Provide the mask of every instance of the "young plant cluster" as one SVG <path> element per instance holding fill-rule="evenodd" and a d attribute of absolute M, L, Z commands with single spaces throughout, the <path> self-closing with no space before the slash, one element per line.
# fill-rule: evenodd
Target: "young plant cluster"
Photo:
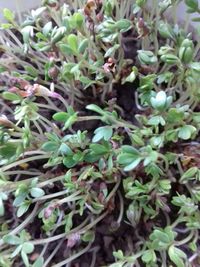
<path fill-rule="evenodd" d="M 200 123 L 200 34 L 198 30 L 189 31 L 189 15 L 182 27 L 176 17 L 177 6 L 183 2 L 187 5 L 188 13 L 196 13 L 194 21 L 199 22 L 200 7 L 197 0 L 165 0 L 159 1 L 153 0 L 149 10 L 149 2 L 145 0 L 78 0 L 72 1 L 44 0 L 42 7 L 32 11 L 24 20 L 6 8 L 3 12 L 8 23 L 1 24 L 0 47 L 0 239 L 0 267 L 59 267 L 63 266 L 112 267 L 170 267 L 200 267 L 200 210 L 200 141 L 199 137 Z M 173 17 L 169 19 L 169 13 L 173 13 Z"/>

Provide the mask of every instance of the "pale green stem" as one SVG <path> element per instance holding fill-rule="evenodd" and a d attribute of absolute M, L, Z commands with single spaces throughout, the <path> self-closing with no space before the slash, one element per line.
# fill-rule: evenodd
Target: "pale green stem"
<path fill-rule="evenodd" d="M 47 104 L 43 104 L 37 103 L 35 104 L 40 108 L 44 108 L 50 110 L 55 110 L 53 111 L 58 112 L 62 111 L 62 110 L 56 107 L 51 106 Z"/>
<path fill-rule="evenodd" d="M 64 265 L 66 265 L 74 260 L 87 252 L 90 248 L 93 242 L 90 242 L 86 247 L 77 253 L 63 261 L 62 261 L 59 263 L 52 266 L 53 267 L 60 267 Z"/>
<path fill-rule="evenodd" d="M 55 198 L 62 195 L 67 194 L 67 190 L 65 190 L 52 194 L 43 196 L 43 197 L 35 199 L 31 202 L 35 203 L 33 202 L 43 201 L 48 199 Z M 59 200 L 55 200 L 53 201 L 57 204 L 62 204 L 67 202 L 74 201 L 74 199 L 73 198 L 81 193 L 81 191 L 76 191 L 76 192 L 65 198 Z"/>
<path fill-rule="evenodd" d="M 1 168 L 2 173 L 3 172 L 7 170 L 22 164 L 32 161 L 44 159 L 47 159 L 51 156 L 49 155 L 40 155 L 32 157 L 31 157 L 20 160 L 12 163 Z"/>
<path fill-rule="evenodd" d="M 122 195 L 120 191 L 118 191 L 118 195 L 120 203 L 120 211 L 117 221 L 117 222 L 120 226 L 120 224 L 123 218 L 124 212 L 124 203 Z"/>
<path fill-rule="evenodd" d="M 33 245 L 40 245 L 48 243 L 53 242 L 60 239 L 69 237 L 71 234 L 76 233 L 83 227 L 84 227 L 87 222 L 88 222 L 88 218 L 86 218 L 81 224 L 67 233 L 63 233 L 58 235 L 43 239 L 34 240 L 30 241 Z"/>
<path fill-rule="evenodd" d="M 121 179 L 120 177 L 112 190 L 105 200 L 107 203 L 109 202 L 112 197 L 113 197 L 117 190 L 120 184 L 121 180 Z"/>
<path fill-rule="evenodd" d="M 9 175 L 7 176 L 12 175 L 16 175 L 20 174 L 21 175 L 32 175 L 39 176 L 43 174 L 40 172 L 36 172 L 26 171 L 22 171 L 18 170 L 16 171 L 10 171 L 4 172 L 4 175 Z"/>
<path fill-rule="evenodd" d="M 22 223 L 9 233 L 9 235 L 15 235 L 21 232 L 28 224 L 35 216 L 37 212 L 39 204 L 37 202 L 32 212 L 31 213 Z M 4 242 L 1 238 L 0 241 L 0 246 L 4 244 Z"/>
<path fill-rule="evenodd" d="M 42 129 L 36 120 L 34 121 L 33 122 L 40 135 L 43 136 L 43 130 Z"/>
<path fill-rule="evenodd" d="M 48 266 L 48 265 L 53 258 L 61 247 L 64 241 L 64 238 L 60 240 L 60 241 L 53 251 L 44 263 L 43 266 L 44 267 Z"/>
<path fill-rule="evenodd" d="M 191 240 L 194 235 L 194 230 L 192 230 L 188 236 L 182 240 L 178 241 L 175 241 L 174 244 L 176 246 L 180 246 L 186 244 Z"/>

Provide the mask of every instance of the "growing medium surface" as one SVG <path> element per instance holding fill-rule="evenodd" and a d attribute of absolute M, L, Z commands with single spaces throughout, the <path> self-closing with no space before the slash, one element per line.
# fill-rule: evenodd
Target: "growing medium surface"
<path fill-rule="evenodd" d="M 32 11 L 22 23 L 8 8 L 3 11 L 7 23 L 1 24 L 0 35 L 0 228 L 0 267 L 144 267 L 200 267 L 199 249 L 200 213 L 199 209 L 200 195 L 200 141 L 199 137 L 200 123 L 200 33 L 197 29 L 200 18 L 200 7 L 197 0 L 177 1 L 173 0 L 153 1 L 150 10 L 145 0 L 80 0 L 70 1 L 44 0 L 42 7 Z M 189 14 L 194 12 L 197 30 L 191 29 L 187 20 L 183 26 L 176 18 L 176 7 L 181 2 L 185 2 Z M 174 14 L 169 22 L 166 18 L 169 13 Z"/>

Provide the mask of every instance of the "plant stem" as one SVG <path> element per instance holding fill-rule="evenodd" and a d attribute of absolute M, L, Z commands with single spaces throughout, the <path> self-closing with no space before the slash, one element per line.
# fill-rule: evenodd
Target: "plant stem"
<path fill-rule="evenodd" d="M 59 263 L 52 266 L 53 267 L 60 267 L 67 264 L 71 262 L 82 255 L 86 253 L 90 248 L 92 244 L 92 242 L 90 242 L 86 247 L 74 255 L 65 260 L 64 260 Z"/>
<path fill-rule="evenodd" d="M 53 194 L 42 196 L 44 197 L 34 199 L 32 202 L 35 203 L 33 202 L 42 201 L 48 199 L 55 198 L 62 195 L 67 194 L 67 190 L 63 190 L 65 191 L 61 191 Z M 67 197 L 59 200 L 56 200 L 55 203 L 60 205 L 67 202 L 73 201 L 73 198 L 80 194 L 82 192 L 79 190 Z"/>
<path fill-rule="evenodd" d="M 192 230 L 188 236 L 182 240 L 178 241 L 177 240 L 174 244 L 176 245 L 174 246 L 179 246 L 183 245 L 187 243 L 191 240 L 194 235 L 194 230 Z"/>
<path fill-rule="evenodd" d="M 15 170 L 17 171 L 10 171 L 4 172 L 4 175 L 9 175 L 7 176 L 12 175 L 19 175 L 17 174 L 24 175 L 32 175 L 39 176 L 43 174 L 41 172 L 37 172 L 25 171 Z M 32 177 L 31 179 L 33 179 Z"/>
<path fill-rule="evenodd" d="M 3 172 L 7 170 L 17 166 L 28 162 L 37 160 L 46 159 L 50 157 L 49 155 L 37 155 L 39 156 L 35 156 L 23 159 L 12 163 L 1 168 L 2 173 Z"/>
<path fill-rule="evenodd" d="M 56 241 L 63 238 L 66 238 L 72 234 L 78 232 L 81 228 L 85 226 L 85 225 L 88 221 L 89 218 L 86 218 L 81 224 L 67 233 L 64 233 L 50 237 L 48 238 L 35 240 L 29 241 L 34 245 L 39 245 L 48 243 Z"/>
<path fill-rule="evenodd" d="M 9 233 L 9 235 L 15 235 L 22 231 L 29 223 L 35 216 L 37 212 L 39 205 L 37 202 L 32 212 L 22 223 Z M 3 243 L 4 245 L 4 242 L 1 238 L 0 240 L 0 247 Z"/>
<path fill-rule="evenodd" d="M 120 202 L 120 211 L 117 221 L 117 222 L 119 226 L 123 218 L 124 212 L 124 203 L 122 195 L 120 191 L 118 191 L 118 195 Z"/>
<path fill-rule="evenodd" d="M 44 263 L 43 266 L 44 267 L 48 266 L 48 265 L 53 258 L 56 254 L 62 245 L 64 241 L 64 239 L 61 239 L 60 241 L 53 251 Z"/>

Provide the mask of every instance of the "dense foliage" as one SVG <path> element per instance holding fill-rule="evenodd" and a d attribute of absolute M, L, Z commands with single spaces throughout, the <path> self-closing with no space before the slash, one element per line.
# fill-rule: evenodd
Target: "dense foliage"
<path fill-rule="evenodd" d="M 8 22 L 1 25 L 0 48 L 0 167 L 0 266 L 52 267 L 71 266 L 90 267 L 99 266 L 122 267 L 140 266 L 155 267 L 167 267 L 171 266 L 184 267 L 200 266 L 199 249 L 200 213 L 199 209 L 200 195 L 200 142 L 199 138 L 200 122 L 200 41 L 198 29 L 190 32 L 188 20 L 183 25 L 176 19 L 176 10 L 179 3 L 184 1 L 167 0 L 157 1 L 153 0 L 150 9 L 146 0 L 79 0 L 69 1 L 43 0 L 43 6 L 35 10 L 21 23 L 9 9 L 4 9 L 4 16 Z M 189 12 L 196 14 L 195 20 L 198 26 L 200 10 L 197 0 L 185 0 Z M 173 18 L 169 18 L 169 13 L 173 13 Z"/>

